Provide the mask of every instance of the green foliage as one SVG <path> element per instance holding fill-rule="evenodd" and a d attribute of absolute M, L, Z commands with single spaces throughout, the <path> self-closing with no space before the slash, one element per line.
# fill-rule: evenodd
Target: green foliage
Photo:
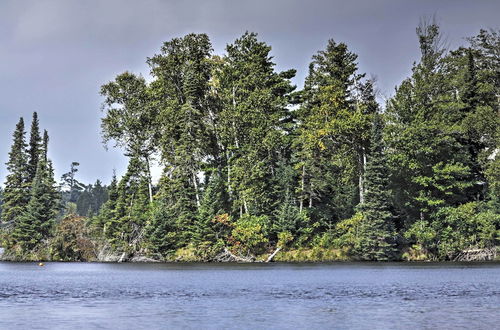
<path fill-rule="evenodd" d="M 34 180 L 37 171 L 38 163 L 41 158 L 43 150 L 42 149 L 42 138 L 40 134 L 39 124 L 37 112 L 34 111 L 31 125 L 30 138 L 27 153 L 28 157 L 27 172 L 28 175 L 27 180 L 29 186 Z"/>
<path fill-rule="evenodd" d="M 411 227 L 404 233 L 405 238 L 410 240 L 414 242 L 424 249 L 432 251 L 435 247 L 433 246 L 436 241 L 437 233 L 434 228 L 432 228 L 429 222 L 425 220 L 420 220 L 413 223 Z"/>
<path fill-rule="evenodd" d="M 27 184 L 27 178 L 28 174 L 27 169 L 27 159 L 25 138 L 24 123 L 23 118 L 20 118 L 13 135 L 13 143 L 9 155 L 9 159 L 6 165 L 8 173 L 6 177 L 5 186 L 3 194 L 2 217 L 2 222 L 12 223 L 18 220 L 27 204 L 29 200 L 29 194 Z"/>
<path fill-rule="evenodd" d="M 100 180 L 97 180 L 94 185 L 87 185 L 84 191 L 79 196 L 76 204 L 77 206 L 77 212 L 80 216 L 91 217 L 97 214 L 101 208 L 103 204 L 107 201 L 108 197 L 107 189 L 102 184 Z"/>
<path fill-rule="evenodd" d="M 491 208 L 495 213 L 500 213 L 500 157 L 496 157 L 495 159 L 491 161 L 486 170 L 485 175 L 489 183 L 489 197 Z"/>
<path fill-rule="evenodd" d="M 182 175 L 178 177 L 163 177 L 160 190 L 156 198 L 151 220 L 146 229 L 146 235 L 148 247 L 153 253 L 157 253 L 166 256 L 179 248 L 186 245 L 189 241 L 189 230 L 196 216 L 196 205 L 195 200 L 192 195 L 193 191 L 189 188 L 191 182 Z"/>
<path fill-rule="evenodd" d="M 441 208 L 435 216 L 436 220 L 433 222 L 432 229 L 435 234 L 430 236 L 427 232 L 426 240 L 420 244 L 429 250 L 434 249 L 439 258 L 452 259 L 459 253 L 464 250 L 471 249 L 491 248 L 499 244 L 500 236 L 500 215 L 486 209 L 484 203 L 475 202 L 471 202 L 455 207 L 449 207 Z M 439 241 L 434 238 L 439 236 Z"/>
<path fill-rule="evenodd" d="M 53 175 L 52 167 L 50 162 L 39 161 L 36 174 L 33 183 L 30 200 L 23 213 L 17 222 L 12 234 L 13 241 L 20 246 L 23 250 L 28 251 L 36 247 L 42 240 L 46 240 L 50 235 L 58 210 L 57 198 L 58 196 Z"/>
<path fill-rule="evenodd" d="M 224 179 L 220 173 L 213 173 L 210 177 L 204 191 L 200 206 L 197 213 L 196 218 L 191 229 L 191 240 L 197 244 L 215 243 L 219 238 L 215 226 L 214 217 L 227 213 L 229 208 L 228 196 Z"/>
<path fill-rule="evenodd" d="M 470 249 L 492 249 L 499 245 L 500 176 L 500 122 L 498 96 L 500 92 L 500 40 L 498 31 L 481 31 L 465 45 L 447 52 L 443 46 L 438 25 L 424 21 L 416 30 L 422 56 L 388 101 L 382 116 L 377 100 L 375 83 L 358 72 L 357 57 L 345 44 L 329 40 L 325 48 L 313 56 L 303 90 L 297 92 L 291 82 L 296 70 L 277 72 L 270 46 L 248 31 L 228 46 L 224 55 L 215 55 L 207 34 L 191 34 L 165 42 L 157 54 L 146 60 L 152 72 L 149 80 L 126 71 L 100 88 L 103 101 L 102 136 L 106 143 L 113 141 L 130 160 L 126 173 L 106 187 L 99 181 L 89 186 L 77 181 L 78 162 L 73 162 L 69 171 L 63 175 L 59 193 L 55 188 L 52 165 L 46 154 L 49 140 L 46 130 L 41 139 L 37 113 L 33 114 L 29 145 L 25 143 L 24 120 L 17 124 L 7 166 L 8 172 L 2 196 L 2 241 L 11 257 L 28 259 L 87 260 L 93 258 L 91 245 L 103 242 L 101 248 L 133 255 L 142 254 L 165 260 L 208 261 L 232 254 L 263 261 L 271 250 L 282 248 L 274 260 L 303 261 L 356 259 L 361 260 L 439 260 L 452 259 Z M 154 186 L 151 173 L 152 163 L 163 168 L 161 180 Z M 55 220 L 63 208 L 68 216 L 60 223 Z M 75 215 L 91 217 L 88 221 Z"/>
<path fill-rule="evenodd" d="M 361 238 L 361 224 L 364 220 L 362 213 L 356 212 L 352 217 L 339 222 L 335 226 L 333 230 L 333 239 L 331 239 L 331 245 L 338 248 L 342 248 L 349 252 L 350 255 L 352 250 L 355 246 L 359 246 Z M 320 245 L 325 245 L 329 246 L 330 237 L 330 233 L 325 233 L 323 240 L 327 241 Z"/>
<path fill-rule="evenodd" d="M 245 214 L 241 218 L 237 220 L 231 233 L 231 240 L 235 249 L 241 253 L 248 255 L 249 254 L 259 254 L 263 252 L 268 241 L 266 237 L 268 233 L 269 223 L 268 217 L 264 216 L 253 216 Z"/>
<path fill-rule="evenodd" d="M 149 180 L 144 174 L 144 164 L 137 156 L 130 159 L 126 174 L 121 179 L 115 190 L 114 182 L 110 188 L 110 198 L 109 203 L 104 206 L 102 212 L 97 218 L 102 221 L 96 220 L 103 225 L 103 232 L 105 237 L 109 239 L 113 246 L 119 250 L 134 251 L 139 249 L 143 240 L 147 224 L 150 218 L 152 205 L 149 201 Z M 106 215 L 110 217 L 102 219 Z"/>
<path fill-rule="evenodd" d="M 284 134 L 288 129 L 287 121 L 290 116 L 287 107 L 290 101 L 291 93 L 295 87 L 291 85 L 290 79 L 295 75 L 295 71 L 276 72 L 270 55 L 271 47 L 257 39 L 257 34 L 248 32 L 226 48 L 227 54 L 223 59 L 223 66 L 214 73 L 218 82 L 217 89 L 220 94 L 220 139 L 225 151 L 228 181 L 234 212 L 256 214 L 270 214 L 273 203 L 272 182 L 275 178 L 277 163 L 288 143 L 288 137 Z"/>
<path fill-rule="evenodd" d="M 365 260 L 387 261 L 395 258 L 395 240 L 393 216 L 391 212 L 391 193 L 389 189 L 389 172 L 385 155 L 385 147 L 382 140 L 382 134 L 383 126 L 381 117 L 377 115 L 374 121 L 371 136 L 371 145 L 364 177 L 366 191 L 363 203 L 359 207 L 364 219 L 360 222 L 360 239 L 358 243 L 354 245 L 353 253 L 357 258 Z"/>
<path fill-rule="evenodd" d="M 62 195 L 63 205 L 70 203 L 77 203 L 78 199 L 82 192 L 85 188 L 85 185 L 80 182 L 76 179 L 76 174 L 78 171 L 78 166 L 81 165 L 77 162 L 72 162 L 70 166 L 70 171 L 64 173 L 61 177 L 61 181 L 60 186 L 62 191 Z"/>
<path fill-rule="evenodd" d="M 309 74 L 306 79 L 302 105 L 298 112 L 300 123 L 296 143 L 296 156 L 299 160 L 297 167 L 301 173 L 299 190 L 301 210 L 305 203 L 310 209 L 314 219 L 323 223 L 325 227 L 331 228 L 332 223 L 352 215 L 355 204 L 363 199 L 364 190 L 363 179 L 365 164 L 366 150 L 369 144 L 369 137 L 371 117 L 378 107 L 373 92 L 373 81 L 360 82 L 364 75 L 357 72 L 357 55 L 349 51 L 346 44 L 329 40 L 326 49 L 314 55 L 309 70 Z"/>

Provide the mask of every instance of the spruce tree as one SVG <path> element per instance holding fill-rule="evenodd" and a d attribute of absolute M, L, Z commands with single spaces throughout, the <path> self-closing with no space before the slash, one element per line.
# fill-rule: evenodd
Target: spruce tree
<path fill-rule="evenodd" d="M 131 243 L 136 243 L 138 237 L 142 235 L 142 231 L 146 224 L 149 214 L 150 202 L 149 204 L 148 184 L 149 180 L 144 174 L 144 168 L 145 164 L 140 160 L 138 156 L 132 156 L 125 174 L 121 179 L 118 185 L 116 202 L 111 213 L 112 217 L 105 219 L 104 230 L 106 237 L 110 239 L 115 248 L 122 249 L 129 249 Z M 110 200 L 115 197 L 111 196 Z"/>
<path fill-rule="evenodd" d="M 13 135 L 13 142 L 9 156 L 8 162 L 6 163 L 8 172 L 5 183 L 5 187 L 3 195 L 3 207 L 2 218 L 3 222 L 15 222 L 22 213 L 29 200 L 29 194 L 26 183 L 28 175 L 27 170 L 27 161 L 25 137 L 24 124 L 23 118 L 20 118 Z"/>
<path fill-rule="evenodd" d="M 403 221 L 403 225 L 409 227 L 416 221 L 430 221 L 433 215 L 440 207 L 464 203 L 473 198 L 469 192 L 475 183 L 471 166 L 470 153 L 461 141 L 464 134 L 459 123 L 466 107 L 456 99 L 462 87 L 452 85 L 456 79 L 451 79 L 444 55 L 445 51 L 441 43 L 441 37 L 438 26 L 433 23 L 422 23 L 417 30 L 422 55 L 420 62 L 414 65 L 412 75 L 397 88 L 395 96 L 388 102 L 387 109 L 388 120 L 387 131 L 388 158 L 392 171 L 391 175 L 393 179 L 391 183 L 395 196 L 395 204 Z"/>
<path fill-rule="evenodd" d="M 376 116 L 373 125 L 371 139 L 371 146 L 365 173 L 365 185 L 366 189 L 364 202 L 360 205 L 359 209 L 363 215 L 363 219 L 360 226 L 359 240 L 358 244 L 354 247 L 354 253 L 357 258 L 365 260 L 386 261 L 394 258 L 395 249 L 394 240 L 394 231 L 393 216 L 391 212 L 391 193 L 389 189 L 389 174 L 382 137 L 383 124 L 380 116 Z"/>
<path fill-rule="evenodd" d="M 289 137 L 283 133 L 289 130 L 289 125 L 286 121 L 290 116 L 289 106 L 291 102 L 291 94 L 295 88 L 290 81 L 295 75 L 295 70 L 277 71 L 270 55 L 271 47 L 258 39 L 257 34 L 246 32 L 242 37 L 226 47 L 227 54 L 224 58 L 224 64 L 217 73 L 217 78 L 222 109 L 220 114 L 221 138 L 226 154 L 226 174 L 233 203 L 233 214 L 247 213 L 252 215 L 269 214 L 274 203 L 272 192 L 272 185 L 282 150 L 286 147 Z"/>
<path fill-rule="evenodd" d="M 92 205 L 93 207 L 93 211 L 92 209 L 93 214 L 97 214 L 101 208 L 104 203 L 108 200 L 108 193 L 106 187 L 101 184 L 103 183 L 99 180 L 96 180 L 92 188 L 92 197 L 93 201 Z"/>
<path fill-rule="evenodd" d="M 27 167 L 28 175 L 28 184 L 32 184 L 30 183 L 33 182 L 37 170 L 37 166 L 41 156 L 43 146 L 42 143 L 42 139 L 40 134 L 39 123 L 37 112 L 34 112 L 31 125 L 29 145 L 28 146 L 28 163 Z"/>
<path fill-rule="evenodd" d="M 190 229 L 191 233 L 191 238 L 195 243 L 208 242 L 215 242 L 217 239 L 217 235 L 214 229 L 214 225 L 213 221 L 216 216 L 229 212 L 228 198 L 224 179 L 221 173 L 216 172 L 216 173 L 211 174 L 203 194 L 200 206 L 195 221 Z"/>
<path fill-rule="evenodd" d="M 165 256 L 177 249 L 188 244 L 190 237 L 189 229 L 191 228 L 196 218 L 197 210 L 196 200 L 194 196 L 194 192 L 191 185 L 192 181 L 178 170 L 174 170 L 169 176 L 164 175 L 160 181 L 160 190 L 156 196 L 156 200 L 152 214 L 152 218 L 146 230 L 148 245 L 151 251 Z"/>
<path fill-rule="evenodd" d="M 358 73 L 357 55 L 349 50 L 346 44 L 329 40 L 325 50 L 320 51 L 314 55 L 309 67 L 309 73 L 306 79 L 303 94 L 304 102 L 297 112 L 299 123 L 295 143 L 296 147 L 297 167 L 299 171 L 299 209 L 308 208 L 326 227 L 335 221 L 351 216 L 354 205 L 363 201 L 364 191 L 363 175 L 365 168 L 366 150 L 369 140 L 371 118 L 377 106 L 373 94 L 373 83 L 369 81 L 363 83 L 364 74 Z"/>
<path fill-rule="evenodd" d="M 3 197 L 3 190 L 1 186 L 0 188 L 0 223 L 1 221 L 2 217 L 2 213 Z"/>
<path fill-rule="evenodd" d="M 107 189 L 107 199 L 102 206 L 99 211 L 98 215 L 93 219 L 93 223 L 100 229 L 104 232 L 106 227 L 106 223 L 112 219 L 116 218 L 116 205 L 118 197 L 118 185 L 117 178 L 115 173 L 113 173 L 112 181 L 111 182 Z"/>
<path fill-rule="evenodd" d="M 87 185 L 82 193 L 81 193 L 76 202 L 76 208 L 77 214 L 84 217 L 91 216 L 92 216 L 92 208 L 93 210 L 92 203 L 92 185 Z"/>
<path fill-rule="evenodd" d="M 12 235 L 13 240 L 26 252 L 34 248 L 43 240 L 48 238 L 55 221 L 56 216 L 58 212 L 57 195 L 51 162 L 39 161 L 32 187 L 30 200 L 16 225 Z"/>
<path fill-rule="evenodd" d="M 49 138 L 48 131 L 46 130 L 44 130 L 43 138 L 42 143 L 42 160 L 44 161 L 48 161 L 48 148 Z"/>

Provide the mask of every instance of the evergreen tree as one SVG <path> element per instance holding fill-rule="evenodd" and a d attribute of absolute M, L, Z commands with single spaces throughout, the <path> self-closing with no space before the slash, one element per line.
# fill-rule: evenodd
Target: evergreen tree
<path fill-rule="evenodd" d="M 3 205 L 2 220 L 9 223 L 17 221 L 29 201 L 29 193 L 26 185 L 28 176 L 27 167 L 27 161 L 25 137 L 24 124 L 23 118 L 20 118 L 13 135 L 13 144 L 9 153 L 9 160 L 6 165 L 7 165 L 8 174 L 6 178 L 3 199 Z"/>
<path fill-rule="evenodd" d="M 403 82 L 396 91 L 395 96 L 389 101 L 387 109 L 390 123 L 387 128 L 387 143 L 391 151 L 388 155 L 393 179 L 391 186 L 394 190 L 397 207 L 405 226 L 411 225 L 416 220 L 427 221 L 438 208 L 447 205 L 457 205 L 473 198 L 468 192 L 474 185 L 474 177 L 471 170 L 470 153 L 461 141 L 461 133 L 457 123 L 462 115 L 456 93 L 450 92 L 457 88 L 450 86 L 453 82 L 445 71 L 444 51 L 441 45 L 439 27 L 434 23 L 423 23 L 417 30 L 422 56 L 420 62 L 414 66 L 412 76 Z"/>
<path fill-rule="evenodd" d="M 48 148 L 49 138 L 48 131 L 46 130 L 44 130 L 43 138 L 42 143 L 42 160 L 47 162 L 48 160 Z"/>
<path fill-rule="evenodd" d="M 156 79 L 151 85 L 154 97 L 159 105 L 159 123 L 163 133 L 158 140 L 162 161 L 165 167 L 171 169 L 172 173 L 169 180 L 163 182 L 169 182 L 176 186 L 191 182 L 184 188 L 189 190 L 183 197 L 190 196 L 198 209 L 201 201 L 201 186 L 198 174 L 203 171 L 206 162 L 218 158 L 214 149 L 214 137 L 208 127 L 209 117 L 214 113 L 209 104 L 209 84 L 213 64 L 209 61 L 212 50 L 210 40 L 206 34 L 189 34 L 182 38 L 176 38 L 164 43 L 160 53 L 147 60 Z M 180 198 L 188 203 L 182 210 L 190 210 L 192 202 L 184 198 Z M 194 221 L 196 214 L 186 214 L 181 217 Z"/>
<path fill-rule="evenodd" d="M 300 211 L 307 207 L 315 214 L 315 218 L 327 225 L 351 215 L 355 203 L 363 201 L 364 192 L 363 175 L 365 166 L 366 150 L 369 144 L 369 137 L 371 117 L 377 107 L 373 93 L 373 82 L 361 83 L 365 74 L 359 74 L 356 61 L 357 55 L 349 51 L 346 44 L 329 40 L 326 49 L 315 54 L 309 68 L 309 74 L 306 79 L 303 95 L 304 102 L 298 111 L 299 125 L 297 138 L 295 142 L 296 147 L 297 167 L 300 173 L 299 194 Z M 353 198 L 357 185 L 358 199 Z"/>
<path fill-rule="evenodd" d="M 28 146 L 28 164 L 27 166 L 28 176 L 27 180 L 29 185 L 33 181 L 38 167 L 38 163 L 41 157 L 42 149 L 43 147 L 42 142 L 42 138 L 40 134 L 39 122 L 37 112 L 34 112 L 32 120 L 30 134 L 30 138 Z"/>
<path fill-rule="evenodd" d="M 20 246 L 24 251 L 28 251 L 34 248 L 43 240 L 48 238 L 55 221 L 58 210 L 57 197 L 57 193 L 51 162 L 39 161 L 37 170 L 31 192 L 30 200 L 15 226 L 12 236 L 14 242 Z"/>
<path fill-rule="evenodd" d="M 102 206 L 107 200 L 107 192 L 105 187 L 103 187 L 101 181 L 97 180 L 94 185 L 87 185 L 84 190 L 80 195 L 76 203 L 77 207 L 77 212 L 80 216 L 89 217 L 97 215 Z"/>
<path fill-rule="evenodd" d="M 257 38 L 257 34 L 248 32 L 226 47 L 227 55 L 223 58 L 224 64 L 216 74 L 221 102 L 220 122 L 221 140 L 226 158 L 226 176 L 233 204 L 233 212 L 241 214 L 246 213 L 254 215 L 269 214 L 274 203 L 272 193 L 271 183 L 274 178 L 278 162 L 290 143 L 287 135 L 290 115 L 288 107 L 291 102 L 291 94 L 295 88 L 289 80 L 295 76 L 295 70 L 277 72 L 270 56 L 271 47 Z"/>
<path fill-rule="evenodd" d="M 106 187 L 101 184 L 103 183 L 99 180 L 98 181 L 97 179 L 92 188 L 92 214 L 94 215 L 98 213 L 101 208 L 106 202 L 108 199 L 108 192 Z"/>
<path fill-rule="evenodd" d="M 191 184 L 192 181 L 183 174 L 178 174 L 174 171 L 167 176 L 164 176 L 160 182 L 160 189 L 156 197 L 156 202 L 153 211 L 151 221 L 146 229 L 146 233 L 148 241 L 148 246 L 151 251 L 166 256 L 171 253 L 176 249 L 188 244 L 190 237 L 189 231 L 196 217 L 197 208 Z"/>
<path fill-rule="evenodd" d="M 230 207 L 228 204 L 228 198 L 224 178 L 220 172 L 217 172 L 210 175 L 205 189 L 203 195 L 196 219 L 191 229 L 191 239 L 196 243 L 209 242 L 214 243 L 218 238 L 215 229 L 214 218 L 219 215 L 229 213 Z"/>
<path fill-rule="evenodd" d="M 111 220 L 116 218 L 116 205 L 118 198 L 118 185 L 117 178 L 115 173 L 113 173 L 112 181 L 111 182 L 107 189 L 107 199 L 100 209 L 98 214 L 93 220 L 94 224 L 100 229 L 104 232 L 106 223 Z"/>
<path fill-rule="evenodd" d="M 394 237 L 395 230 L 391 210 L 391 193 L 389 189 L 389 172 L 385 155 L 385 148 L 383 144 L 382 135 L 383 124 L 380 116 L 376 116 L 373 125 L 371 137 L 371 145 L 365 175 L 365 199 L 359 208 L 363 216 L 363 219 L 360 226 L 359 241 L 353 252 L 357 258 L 365 260 L 374 260 L 381 261 L 393 259 L 396 251 Z"/>
<path fill-rule="evenodd" d="M 271 240 L 277 240 L 279 234 L 283 232 L 289 232 L 295 239 L 299 236 L 302 230 L 308 227 L 308 218 L 305 212 L 300 212 L 296 197 L 295 191 L 297 179 L 297 174 L 290 160 L 284 159 L 280 161 L 276 170 L 276 175 L 273 184 L 274 195 L 276 199 L 276 203 L 273 206 L 271 229 Z"/>
<path fill-rule="evenodd" d="M 134 157 L 130 159 L 127 171 L 120 181 L 117 187 L 117 191 L 116 202 L 114 202 L 114 191 L 110 198 L 111 201 L 109 207 L 114 206 L 114 209 L 105 209 L 104 212 L 110 212 L 112 217 L 105 219 L 104 228 L 104 232 L 106 236 L 116 248 L 129 250 L 137 247 L 148 217 L 150 205 L 149 200 L 147 179 L 144 175 L 144 163 L 138 158 Z"/>
<path fill-rule="evenodd" d="M 92 216 L 93 214 L 93 210 L 92 185 L 87 185 L 82 193 L 81 193 L 76 202 L 76 211 L 78 215 L 86 217 L 87 216 Z"/>
<path fill-rule="evenodd" d="M 1 222 L 2 217 L 3 201 L 3 190 L 1 186 L 0 189 L 0 224 Z"/>

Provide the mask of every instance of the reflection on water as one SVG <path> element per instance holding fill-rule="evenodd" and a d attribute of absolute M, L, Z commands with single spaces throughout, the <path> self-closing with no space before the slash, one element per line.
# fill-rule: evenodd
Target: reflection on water
<path fill-rule="evenodd" d="M 475 328 L 494 329 L 500 326 L 500 264 L 491 263 L 481 264 L 375 264 L 371 263 L 305 264 L 109 264 L 87 263 L 47 263 L 44 268 L 35 263 L 0 263 L 0 329 L 25 328 L 50 329 L 88 328 L 115 329 L 200 328 L 361 328 L 379 329 L 394 328 Z"/>

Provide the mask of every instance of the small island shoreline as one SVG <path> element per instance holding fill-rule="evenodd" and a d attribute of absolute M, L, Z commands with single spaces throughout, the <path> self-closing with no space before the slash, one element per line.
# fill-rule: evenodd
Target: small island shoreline
<path fill-rule="evenodd" d="M 233 254 L 226 249 L 212 259 L 203 259 L 193 254 L 189 255 L 184 252 L 180 252 L 169 257 L 165 258 L 156 258 L 141 254 L 113 253 L 109 253 L 104 256 L 92 258 L 85 260 L 63 260 L 51 258 L 41 258 L 37 257 L 24 259 L 14 256 L 5 255 L 0 249 L 0 262 L 69 262 L 112 263 L 205 263 L 207 264 L 222 263 L 327 263 L 332 262 L 337 263 L 365 263 L 376 262 L 385 263 L 389 262 L 402 263 L 491 263 L 500 262 L 500 246 L 494 249 L 477 249 L 464 251 L 458 255 L 454 259 L 446 260 L 426 259 L 422 258 L 416 259 L 401 259 L 386 261 L 378 261 L 362 260 L 346 256 L 336 249 L 307 249 L 287 250 L 277 249 L 272 253 L 253 256 L 248 256 L 244 257 Z"/>

